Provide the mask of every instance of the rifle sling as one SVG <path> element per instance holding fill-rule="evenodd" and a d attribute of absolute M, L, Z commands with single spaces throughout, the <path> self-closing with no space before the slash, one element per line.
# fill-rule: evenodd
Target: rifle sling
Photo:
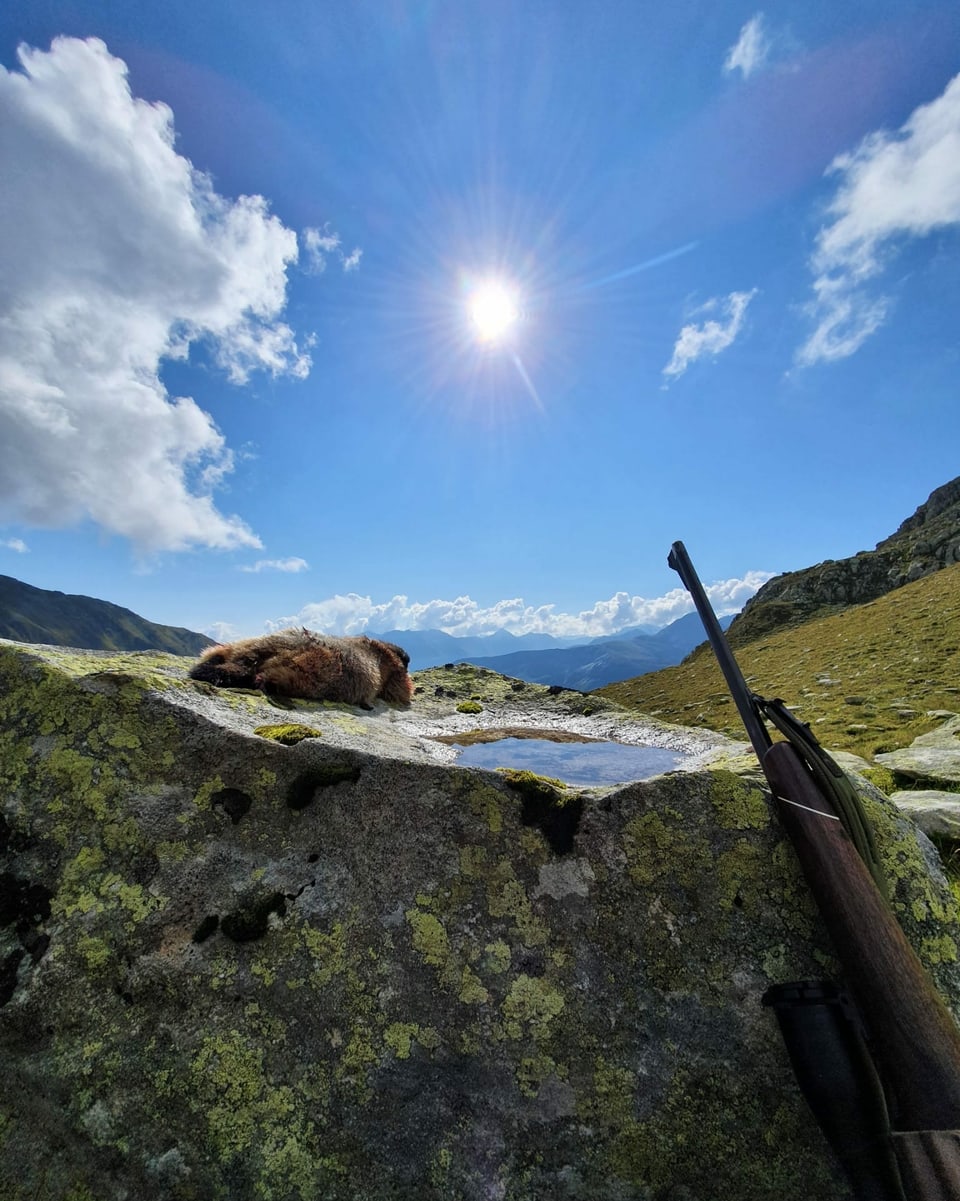
<path fill-rule="evenodd" d="M 780 699 L 768 700 L 754 694 L 753 700 L 765 717 L 779 730 L 795 749 L 821 791 L 834 808 L 843 826 L 867 867 L 883 898 L 889 903 L 890 897 L 888 883 L 877 851 L 872 825 L 864 810 L 858 793 L 840 766 L 822 747 L 808 725 L 797 720 Z"/>

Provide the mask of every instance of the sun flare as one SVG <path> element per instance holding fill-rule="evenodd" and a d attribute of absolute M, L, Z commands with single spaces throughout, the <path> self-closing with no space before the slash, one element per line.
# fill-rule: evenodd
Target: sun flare
<path fill-rule="evenodd" d="M 502 343 L 516 324 L 520 314 L 516 293 L 510 286 L 498 281 L 488 281 L 478 286 L 468 298 L 468 312 L 475 335 L 481 342 L 492 345 Z"/>

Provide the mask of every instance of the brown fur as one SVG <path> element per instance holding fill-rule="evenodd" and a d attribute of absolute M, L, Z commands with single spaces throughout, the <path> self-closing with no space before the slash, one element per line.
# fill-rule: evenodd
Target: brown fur
<path fill-rule="evenodd" d="M 365 637 L 341 637 L 316 633 L 305 629 L 287 629 L 277 633 L 208 648 L 190 672 L 190 677 L 222 687 L 254 688 L 278 695 L 337 701 L 369 708 L 376 699 L 381 698 L 392 703 L 408 705 L 414 688 L 407 672 L 409 657 L 403 649 L 391 643 Z"/>

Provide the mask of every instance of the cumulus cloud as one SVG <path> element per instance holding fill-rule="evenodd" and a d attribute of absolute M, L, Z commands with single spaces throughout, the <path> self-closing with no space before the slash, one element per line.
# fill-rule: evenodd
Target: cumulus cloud
<path fill-rule="evenodd" d="M 685 589 L 677 588 L 660 597 L 650 599 L 621 592 L 577 614 L 557 612 L 555 605 L 528 606 L 522 598 L 505 599 L 485 608 L 466 595 L 453 600 L 411 601 L 405 596 L 396 596 L 384 603 L 375 603 L 370 597 L 351 593 L 308 604 L 296 614 L 267 623 L 271 630 L 293 625 L 304 626 L 329 633 L 353 635 L 399 629 L 438 629 L 455 636 L 480 635 L 505 629 L 517 635 L 532 633 L 589 638 L 607 635 L 638 625 L 666 625 L 692 610 L 693 604 Z M 773 575 L 769 572 L 749 571 L 743 578 L 718 581 L 705 589 L 719 615 L 735 612 Z"/>
<path fill-rule="evenodd" d="M 11 550 L 17 553 L 27 553 L 29 549 L 26 543 L 22 540 L 18 538 L 4 539 L 0 541 L 0 547 Z"/>
<path fill-rule="evenodd" d="M 239 570 L 249 573 L 260 573 L 266 571 L 275 571 L 285 573 L 298 573 L 309 569 L 309 565 L 304 559 L 297 557 L 290 557 L 285 559 L 259 560 L 251 565 L 240 566 Z"/>
<path fill-rule="evenodd" d="M 764 67 L 769 59 L 772 48 L 772 41 L 766 30 L 763 12 L 758 12 L 745 23 L 741 30 L 737 41 L 730 49 L 724 61 L 723 70 L 727 74 L 739 71 L 743 78 L 748 78 Z"/>
<path fill-rule="evenodd" d="M 837 157 L 828 170 L 840 181 L 829 207 L 830 223 L 820 230 L 810 265 L 815 275 L 812 299 L 806 309 L 818 324 L 796 357 L 801 366 L 851 356 L 884 321 L 890 302 L 864 285 L 881 273 L 899 242 L 960 224 L 960 78 L 957 74 L 939 98 L 917 109 L 897 132 L 879 131 L 867 136 L 853 152 Z"/>
<path fill-rule="evenodd" d="M 363 251 L 357 246 L 348 256 L 343 252 L 339 235 L 331 231 L 326 227 L 322 230 L 308 226 L 301 232 L 301 240 L 304 253 L 305 270 L 310 274 L 321 274 L 326 270 L 328 258 L 333 255 L 337 256 L 344 272 L 348 273 L 356 270 L 359 266 Z"/>
<path fill-rule="evenodd" d="M 719 311 L 719 317 L 709 319 L 700 325 L 691 323 L 683 326 L 675 344 L 671 360 L 663 370 L 664 375 L 676 378 L 685 372 L 690 363 L 706 355 L 715 356 L 729 347 L 740 333 L 748 304 L 757 292 L 757 288 L 747 292 L 734 292 L 722 299 L 714 298 L 697 311 L 703 314 Z"/>
<path fill-rule="evenodd" d="M 205 627 L 201 632 L 221 644 L 233 641 L 243 636 L 239 628 L 229 622 L 217 621 Z"/>
<path fill-rule="evenodd" d="M 243 384 L 253 370 L 304 377 L 311 364 L 281 316 L 286 302 L 287 267 L 298 259 L 297 239 L 256 195 L 230 200 L 216 193 L 210 179 L 177 152 L 171 109 L 132 96 L 125 66 L 101 41 L 60 38 L 46 52 L 21 46 L 18 71 L 0 68 L 0 160 L 3 182 L 3 216 L 0 235 L 0 517 L 50 527 L 87 518 L 149 550 L 261 545 L 242 519 L 219 512 L 211 493 L 233 466 L 232 454 L 210 416 L 191 397 L 170 396 L 159 376 L 164 359 L 186 359 L 191 345 L 200 341 L 233 382 Z"/>

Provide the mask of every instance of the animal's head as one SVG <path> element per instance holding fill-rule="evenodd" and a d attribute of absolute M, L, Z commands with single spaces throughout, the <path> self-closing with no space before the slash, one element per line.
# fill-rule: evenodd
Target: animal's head
<path fill-rule="evenodd" d="M 409 669 L 410 656 L 403 648 L 395 644 L 384 641 L 380 641 L 379 645 L 386 648 L 394 653 L 401 662 L 405 670 Z"/>
<path fill-rule="evenodd" d="M 265 660 L 270 657 L 271 652 L 245 646 L 241 643 L 215 646 L 207 650 L 189 673 L 191 678 L 209 683 L 219 687 L 256 688 L 258 676 Z"/>
<path fill-rule="evenodd" d="M 406 705 L 410 704 L 413 694 L 413 683 L 407 671 L 409 664 L 409 656 L 405 650 L 397 645 L 372 638 L 369 643 L 379 658 L 381 681 L 379 696 L 391 703 Z"/>

